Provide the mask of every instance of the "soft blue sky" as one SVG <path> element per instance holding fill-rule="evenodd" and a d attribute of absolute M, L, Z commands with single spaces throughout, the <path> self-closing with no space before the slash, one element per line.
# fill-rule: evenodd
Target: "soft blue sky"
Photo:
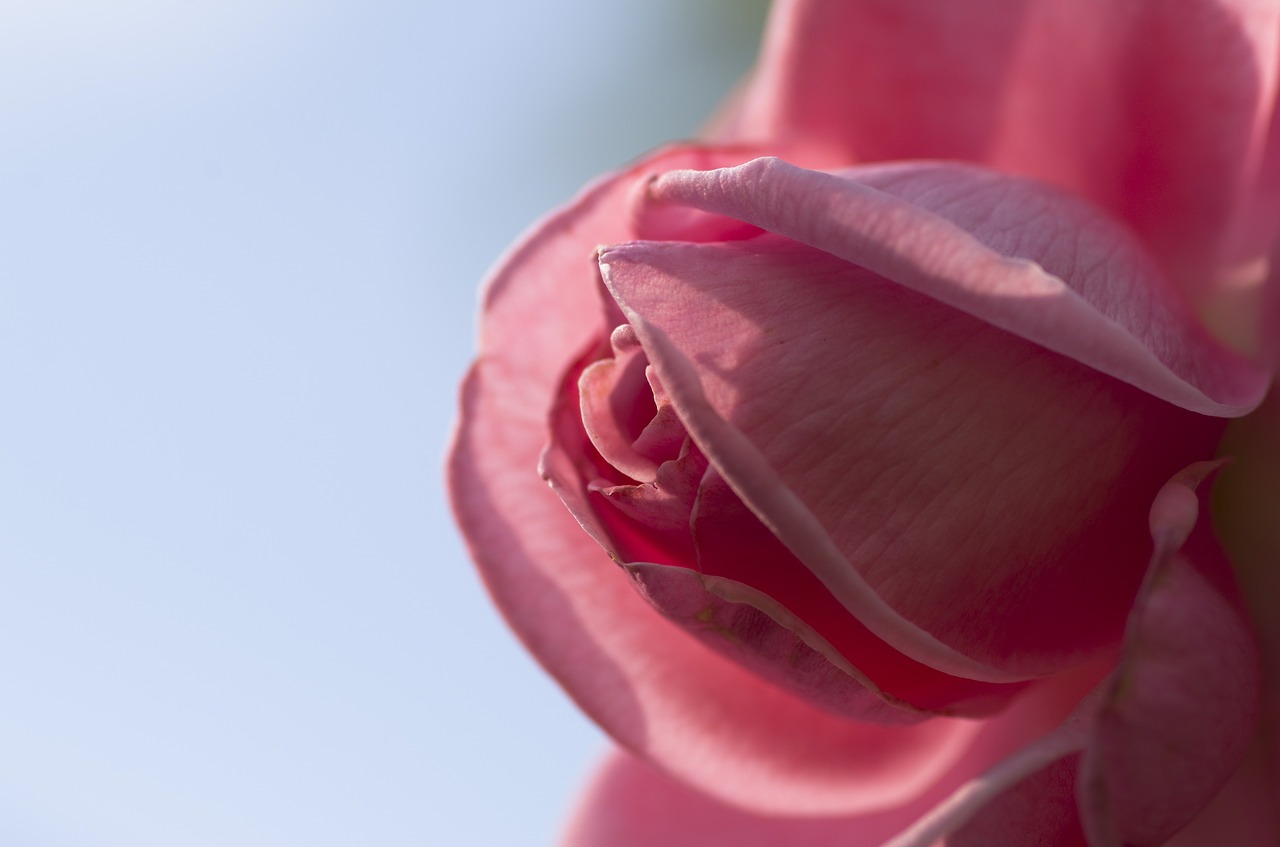
<path fill-rule="evenodd" d="M 602 740 L 522 652 L 486 601 L 448 518 L 440 478 L 456 383 L 470 355 L 476 284 L 492 260 L 529 222 L 592 176 L 667 138 L 690 134 L 749 60 L 755 4 L 735 0 L 507 3 L 253 0 L 0 0 L 0 752 L 0 844 L 18 847 L 202 847 L 206 845 L 535 845 L 549 843 Z"/>

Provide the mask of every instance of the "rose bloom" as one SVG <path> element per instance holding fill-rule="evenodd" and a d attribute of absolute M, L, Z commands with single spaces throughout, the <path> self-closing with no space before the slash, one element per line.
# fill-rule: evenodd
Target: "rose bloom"
<path fill-rule="evenodd" d="M 1280 140 L 1273 138 L 1280 12 L 1275 0 L 791 0 L 774 8 L 757 68 L 697 143 L 670 146 L 596 182 L 533 228 L 502 261 L 485 288 L 479 356 L 467 379 L 448 473 L 457 517 L 494 598 L 529 649 L 621 747 L 594 779 L 566 833 L 566 845 L 1278 845 L 1274 777 L 1280 545 L 1280 409 L 1265 404 L 1280 327 L 1269 260 L 1280 222 Z"/>

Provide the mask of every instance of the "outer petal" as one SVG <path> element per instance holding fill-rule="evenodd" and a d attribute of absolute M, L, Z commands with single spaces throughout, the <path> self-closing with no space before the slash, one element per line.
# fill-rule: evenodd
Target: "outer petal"
<path fill-rule="evenodd" d="M 644 762 L 615 751 L 601 766 L 580 799 L 560 847 L 779 847 L 842 847 L 877 844 L 908 824 L 916 808 L 907 807 L 870 818 L 787 818 L 756 814 L 722 803 L 672 779 Z"/>
<path fill-rule="evenodd" d="M 870 847 L 884 844 L 927 811 L 935 798 L 933 792 L 908 805 L 877 813 L 845 818 L 789 818 L 756 814 L 720 803 L 673 780 L 634 758 L 616 753 L 608 758 L 593 778 L 572 817 L 560 847 L 780 847 Z M 1005 806 L 1003 816 L 980 814 L 974 825 L 946 840 L 947 847 L 1085 847 L 1071 808 L 1062 816 L 1045 806 L 1045 795 L 1022 807 L 1024 827 L 1010 827 L 1013 810 Z M 1027 778 L 1032 787 L 1065 785 L 1069 807 L 1071 768 L 1052 764 L 1044 773 Z"/>
<path fill-rule="evenodd" d="M 1276 86 L 1278 4 L 1269 0 L 1186 0 L 1171 14 L 1164 0 L 985 0 L 940 4 L 927 0 L 790 0 L 775 7 L 760 63 L 732 118 L 723 123 L 722 136 L 737 138 L 796 138 L 825 145 L 856 161 L 945 158 L 967 160 L 1053 182 L 1124 217 L 1188 291 L 1214 285 L 1214 266 L 1264 256 L 1278 226 L 1274 150 L 1267 152 Z"/>
<path fill-rule="evenodd" d="M 651 847 L 744 847 L 785 845 L 799 847 L 842 847 L 882 844 L 917 820 L 964 782 L 985 770 L 997 759 L 1039 738 L 1067 713 L 1082 692 L 1088 677 L 1082 675 L 1038 687 L 997 718 L 982 723 L 957 762 L 918 794 L 853 816 L 811 817 L 799 818 L 772 814 L 758 807 L 747 810 L 726 804 L 673 779 L 625 754 L 611 754 L 592 780 L 571 819 L 561 847 Z M 1006 847 L 997 841 L 984 847 Z M 1018 842 L 1007 847 L 1027 847 Z"/>

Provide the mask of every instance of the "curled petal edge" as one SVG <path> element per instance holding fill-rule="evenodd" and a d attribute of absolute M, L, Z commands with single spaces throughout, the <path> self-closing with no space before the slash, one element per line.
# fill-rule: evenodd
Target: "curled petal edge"
<path fill-rule="evenodd" d="M 1006 256 L 986 246 L 970 232 L 930 210 L 844 176 L 799 168 L 775 158 L 761 158 L 736 167 L 710 171 L 672 171 L 652 179 L 647 190 L 651 201 L 685 206 L 741 220 L 835 255 L 1190 411 L 1217 417 L 1238 417 L 1258 406 L 1266 392 L 1270 374 L 1260 366 L 1214 342 L 1187 311 L 1170 310 L 1159 316 L 1161 328 L 1183 341 L 1153 350 L 1137 327 L 1125 325 L 1123 315 L 1109 314 L 1031 259 Z M 1021 181 L 1016 184 L 1027 190 L 1035 183 Z M 1054 298 L 1052 308 L 1046 308 L 1045 298 Z"/>

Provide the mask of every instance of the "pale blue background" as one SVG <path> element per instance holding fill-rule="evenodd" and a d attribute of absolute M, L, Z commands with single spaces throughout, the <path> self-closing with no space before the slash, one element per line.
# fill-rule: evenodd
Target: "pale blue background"
<path fill-rule="evenodd" d="M 456 386 L 470 353 L 476 284 L 491 261 L 524 226 L 591 177 L 668 138 L 689 135 L 748 64 L 759 26 L 760 2 L 302 2 L 262 0 L 0 0 L 0 845 L 19 847 L 200 847 L 204 845 L 539 845 L 552 841 L 579 782 L 605 744 L 516 645 L 486 601 L 447 516 L 440 475 Z"/>

